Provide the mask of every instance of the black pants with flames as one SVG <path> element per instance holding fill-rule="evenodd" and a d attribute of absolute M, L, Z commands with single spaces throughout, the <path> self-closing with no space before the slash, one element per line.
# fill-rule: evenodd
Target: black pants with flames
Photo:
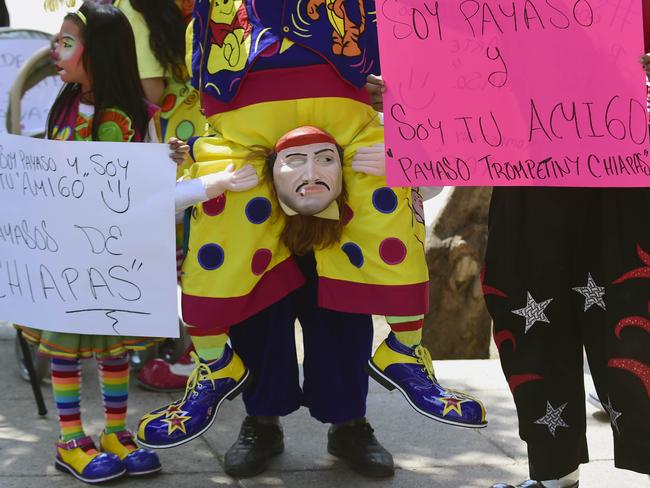
<path fill-rule="evenodd" d="M 491 201 L 488 242 L 483 280 L 484 295 L 494 323 L 494 339 L 499 349 L 502 367 L 516 403 L 520 436 L 527 444 L 531 479 L 554 479 L 568 474 L 587 460 L 585 392 L 583 382 L 583 347 L 586 353 L 598 395 L 611 420 L 617 467 L 650 474 L 650 189 L 496 188 Z"/>

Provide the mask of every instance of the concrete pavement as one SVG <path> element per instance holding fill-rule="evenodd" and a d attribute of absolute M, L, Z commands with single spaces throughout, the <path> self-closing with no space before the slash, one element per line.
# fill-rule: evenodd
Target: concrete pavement
<path fill-rule="evenodd" d="M 368 416 L 380 441 L 394 456 L 398 468 L 392 480 L 366 480 L 326 453 L 327 426 L 316 422 L 302 409 L 284 419 L 286 452 L 274 462 L 269 472 L 254 479 L 234 480 L 223 473 L 223 455 L 236 437 L 244 411 L 240 398 L 224 405 L 215 424 L 203 437 L 176 449 L 159 451 L 164 468 L 162 474 L 151 478 L 118 480 L 107 486 L 174 488 L 182 486 L 194 488 L 227 486 L 247 488 L 258 487 L 382 487 L 467 487 L 486 488 L 496 481 L 520 481 L 527 478 L 525 445 L 518 439 L 513 402 L 496 360 L 471 361 L 440 361 L 435 364 L 438 377 L 445 383 L 477 395 L 487 404 L 490 426 L 480 431 L 447 426 L 427 419 L 414 412 L 397 393 L 390 393 L 372 381 L 368 404 Z M 38 418 L 30 386 L 18 377 L 11 330 L 0 334 L 0 488 L 54 488 L 85 486 L 72 478 L 54 470 L 53 464 L 57 424 L 49 384 L 42 388 L 50 412 L 46 418 Z M 649 477 L 614 469 L 612 439 L 608 421 L 601 416 L 594 416 L 595 408 L 588 405 L 589 446 L 592 462 L 582 468 L 582 488 L 650 488 Z M 89 360 L 84 369 L 83 416 L 88 433 L 96 436 L 103 426 L 101 401 L 94 362 Z M 175 395 L 146 392 L 133 383 L 129 408 L 131 429 L 143 413 L 174 399 Z"/>

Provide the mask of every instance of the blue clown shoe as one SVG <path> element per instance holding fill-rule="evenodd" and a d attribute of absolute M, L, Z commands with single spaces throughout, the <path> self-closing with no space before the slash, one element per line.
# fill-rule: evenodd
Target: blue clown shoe
<path fill-rule="evenodd" d="M 96 448 L 92 440 L 88 437 L 83 437 L 65 442 L 61 441 L 56 444 L 57 454 L 55 464 L 56 469 L 69 473 L 81 481 L 91 484 L 102 483 L 122 476 L 126 473 L 126 469 L 119 457 L 113 454 L 99 452 Z"/>
<path fill-rule="evenodd" d="M 473 428 L 484 428 L 487 424 L 485 408 L 480 401 L 464 393 L 444 388 L 439 384 L 435 376 L 430 355 L 427 349 L 421 345 L 411 348 L 400 343 L 392 332 L 378 348 L 368 364 L 369 375 L 389 390 L 397 389 L 402 393 L 410 405 L 421 414 L 438 421 L 452 425 Z"/>
<path fill-rule="evenodd" d="M 139 448 L 135 441 L 131 432 L 125 430 L 119 432 L 107 434 L 103 432 L 100 437 L 100 446 L 103 451 L 117 455 L 126 467 L 127 475 L 132 476 L 141 476 L 155 473 L 161 470 L 162 468 L 158 455 L 150 449 Z"/>
<path fill-rule="evenodd" d="M 168 448 L 175 447 L 190 441 L 207 431 L 214 421 L 219 408 L 225 399 L 232 400 L 242 391 L 249 376 L 249 372 L 239 357 L 238 357 L 227 344 L 222 358 L 210 365 L 195 354 L 191 354 L 197 366 L 188 379 L 184 396 L 179 400 L 145 415 L 140 421 L 137 437 L 139 445 L 151 448 Z"/>
<path fill-rule="evenodd" d="M 533 480 L 529 480 L 517 485 L 516 487 L 512 485 L 504 483 L 498 483 L 490 487 L 492 488 L 544 488 L 544 485 L 540 482 Z M 579 488 L 579 481 L 569 487 L 567 488 Z"/>

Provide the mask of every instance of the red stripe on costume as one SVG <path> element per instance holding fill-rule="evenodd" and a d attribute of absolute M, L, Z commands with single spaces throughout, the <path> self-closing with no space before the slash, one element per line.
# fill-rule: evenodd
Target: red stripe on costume
<path fill-rule="evenodd" d="M 508 330 L 502 330 L 498 332 L 495 331 L 493 335 L 494 341 L 499 351 L 501 352 L 501 347 L 503 342 L 507 340 L 511 342 L 512 351 L 515 352 L 516 350 L 516 340 L 513 333 Z"/>
<path fill-rule="evenodd" d="M 228 334 L 230 330 L 230 326 L 220 327 L 211 327 L 207 328 L 191 326 L 185 327 L 190 337 L 199 337 L 212 336 L 224 334 Z"/>
<path fill-rule="evenodd" d="M 211 330 L 206 335 L 215 335 L 225 328 L 239 323 L 272 305 L 303 285 L 305 281 L 303 276 L 295 262 L 292 258 L 288 258 L 265 273 L 250 293 L 244 296 L 231 298 L 219 298 L 195 296 L 186 294 L 182 295 L 183 320 L 192 327 Z M 198 331 L 193 331 L 193 335 L 198 335 Z"/>
<path fill-rule="evenodd" d="M 423 319 L 419 319 L 419 320 L 407 322 L 397 323 L 389 323 L 391 330 L 395 332 L 406 332 L 420 330 L 423 326 Z"/>
<path fill-rule="evenodd" d="M 365 88 L 358 88 L 345 81 L 332 66 L 326 63 L 315 65 L 248 72 L 245 76 L 245 81 L 241 83 L 239 91 L 233 100 L 227 103 L 221 102 L 208 95 L 201 98 L 206 117 L 259 103 L 274 101 L 313 98 L 334 97 L 352 99 L 366 104 L 370 104 L 369 96 Z"/>
<path fill-rule="evenodd" d="M 53 369 L 52 368 L 51 375 L 54 378 L 70 378 L 79 377 L 80 375 L 79 371 L 61 371 Z"/>
<path fill-rule="evenodd" d="M 650 366 L 640 361 L 626 358 L 613 358 L 608 361 L 608 366 L 612 368 L 617 368 L 625 370 L 635 375 L 644 385 L 648 397 L 650 400 Z"/>
<path fill-rule="evenodd" d="M 537 381 L 545 379 L 543 376 L 536 374 L 517 374 L 515 375 L 511 375 L 507 380 L 512 393 L 514 394 L 516 389 L 521 385 L 533 381 Z"/>
<path fill-rule="evenodd" d="M 109 372 L 123 372 L 129 369 L 129 364 L 125 362 L 125 363 L 117 365 L 111 365 L 104 363 L 101 366 L 102 371 Z"/>
<path fill-rule="evenodd" d="M 397 316 L 410 316 L 428 313 L 429 299 L 429 282 L 407 285 L 374 285 L 350 282 L 328 278 L 320 277 L 318 284 L 318 305 L 323 308 L 342 312 Z"/>
<path fill-rule="evenodd" d="M 636 327 L 640 328 L 650 334 L 650 320 L 643 317 L 637 316 L 632 316 L 620 320 L 617 324 L 614 331 L 617 338 L 620 339 L 622 330 L 626 327 Z"/>
<path fill-rule="evenodd" d="M 120 414 L 122 414 L 127 412 L 127 408 L 126 406 L 124 407 L 105 407 L 105 413 Z"/>
<path fill-rule="evenodd" d="M 59 420 L 62 422 L 67 422 L 76 421 L 80 420 L 81 413 L 77 413 L 75 414 L 63 415 L 59 415 Z"/>

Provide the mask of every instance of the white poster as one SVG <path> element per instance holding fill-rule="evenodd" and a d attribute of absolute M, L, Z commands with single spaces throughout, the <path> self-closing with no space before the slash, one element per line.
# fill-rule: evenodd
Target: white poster
<path fill-rule="evenodd" d="M 52 141 L 2 134 L 0 138 L 0 276 L 0 319 L 41 329 L 75 333 L 167 337 L 178 337 L 178 323 L 175 248 L 174 194 L 176 167 L 170 159 L 168 146 L 161 144 Z"/>
<path fill-rule="evenodd" d="M 36 51 L 50 44 L 47 39 L 0 39 L 0 133 L 7 133 L 6 119 L 9 100 L 9 91 L 21 67 Z M 58 76 L 52 76 L 43 80 L 25 93 L 21 103 L 21 133 L 27 135 L 37 134 L 45 131 L 47 115 L 62 84 Z"/>

